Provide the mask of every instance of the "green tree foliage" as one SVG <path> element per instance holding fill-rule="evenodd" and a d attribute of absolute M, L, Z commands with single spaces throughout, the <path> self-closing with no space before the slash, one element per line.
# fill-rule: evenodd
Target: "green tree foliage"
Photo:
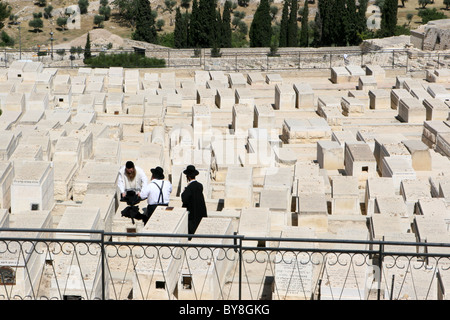
<path fill-rule="evenodd" d="M 270 10 L 270 8 L 268 0 L 261 0 L 255 12 L 254 17 L 250 26 L 249 39 L 250 37 L 250 47 L 269 47 L 270 45 L 272 33 Z"/>
<path fill-rule="evenodd" d="M 187 30 L 188 30 L 186 25 L 187 23 L 186 15 L 184 16 L 182 15 L 179 7 L 177 7 L 176 10 L 175 18 L 174 39 L 174 44 L 175 48 L 186 48 L 188 45 L 188 37 Z"/>
<path fill-rule="evenodd" d="M 125 23 L 130 24 L 128 25 L 133 26 L 135 25 L 137 13 L 138 3 L 139 0 L 112 0 L 110 3 L 115 10 L 116 8 L 118 15 L 118 17 L 120 17 L 122 22 Z"/>
<path fill-rule="evenodd" d="M 91 48 L 90 35 L 88 32 L 85 45 L 84 54 L 84 61 L 86 61 L 91 58 L 92 54 L 91 53 Z"/>
<path fill-rule="evenodd" d="M 422 18 L 422 24 L 425 24 L 429 22 L 429 21 L 443 19 L 447 19 L 447 16 L 443 13 L 434 8 L 431 9 L 427 8 L 428 9 L 423 9 L 419 10 L 418 15 L 418 16 Z"/>
<path fill-rule="evenodd" d="M 34 30 L 34 32 L 39 32 L 42 27 L 43 29 L 43 20 L 41 19 L 42 15 L 42 13 L 34 13 L 33 15 L 33 19 L 29 21 L 29 26 L 33 28 Z"/>
<path fill-rule="evenodd" d="M 309 11 L 308 4 L 308 0 L 305 0 L 305 3 L 302 12 L 301 28 L 300 37 L 300 41 L 299 45 L 302 47 L 308 47 L 309 45 L 309 39 L 308 20 Z"/>
<path fill-rule="evenodd" d="M 108 54 L 106 54 L 103 52 L 96 56 L 86 60 L 85 64 L 95 67 L 103 68 L 114 67 L 135 68 L 137 67 L 146 68 L 165 67 L 165 59 L 149 58 L 143 55 L 135 53 Z"/>
<path fill-rule="evenodd" d="M 1 43 L 0 41 L 0 46 L 14 46 L 14 39 L 7 34 L 4 30 L 2 30 L 0 35 Z"/>
<path fill-rule="evenodd" d="M 67 24 L 67 19 L 69 18 L 65 17 L 58 17 L 56 21 L 56 24 L 64 31 Z"/>
<path fill-rule="evenodd" d="M 132 35 L 132 40 L 143 41 L 150 43 L 155 43 L 157 39 L 155 24 L 155 20 L 151 9 L 149 0 L 138 0 L 137 6 L 137 12 L 140 12 L 136 17 L 136 26 L 135 30 Z"/>
<path fill-rule="evenodd" d="M 7 3 L 2 1 L 0 1 L 0 28 L 1 30 L 4 26 L 4 25 L 3 21 L 8 18 L 11 14 L 12 10 L 11 6 Z"/>
<path fill-rule="evenodd" d="M 103 24 L 105 20 L 105 17 L 102 15 L 95 15 L 93 21 L 94 24 L 97 25 L 98 28 L 103 28 L 104 25 Z"/>
<path fill-rule="evenodd" d="M 298 44 L 298 25 L 297 20 L 298 4 L 297 0 L 291 0 L 291 5 L 288 23 L 287 30 L 287 47 L 296 47 Z"/>
<path fill-rule="evenodd" d="M 232 41 L 231 20 L 231 12 L 232 8 L 231 1 L 227 0 L 224 5 L 224 8 L 222 16 L 222 24 L 221 47 L 226 48 L 230 48 L 232 45 Z"/>
<path fill-rule="evenodd" d="M 444 3 L 446 7 L 444 8 L 447 10 L 449 10 L 450 6 L 450 0 L 443 0 L 443 4 Z"/>
<path fill-rule="evenodd" d="M 286 47 L 287 45 L 287 28 L 289 16 L 289 0 L 285 0 L 283 5 L 282 14 L 280 25 L 279 40 L 279 47 Z"/>
<path fill-rule="evenodd" d="M 381 7 L 381 12 L 382 16 L 380 29 L 379 34 L 383 37 L 389 37 L 395 35 L 396 28 L 397 24 L 397 16 L 398 0 L 384 0 L 384 4 L 382 8 Z"/>
<path fill-rule="evenodd" d="M 198 36 L 197 31 L 199 27 L 199 24 L 201 24 L 201 20 L 199 14 L 198 4 L 197 0 L 193 0 L 189 26 L 188 33 L 188 45 L 191 47 L 198 48 Z"/>
<path fill-rule="evenodd" d="M 355 0 L 319 0 L 317 13 L 314 22 L 314 38 L 313 42 L 314 46 L 337 46 L 358 45 L 361 41 L 361 35 L 367 30 L 365 14 L 367 7 L 367 0 L 360 0 L 358 7 Z M 393 0 L 385 0 L 387 2 Z"/>
<path fill-rule="evenodd" d="M 78 5 L 80 9 L 80 13 L 82 14 L 86 14 L 88 11 L 89 1 L 87 0 L 79 0 L 78 3 Z"/>

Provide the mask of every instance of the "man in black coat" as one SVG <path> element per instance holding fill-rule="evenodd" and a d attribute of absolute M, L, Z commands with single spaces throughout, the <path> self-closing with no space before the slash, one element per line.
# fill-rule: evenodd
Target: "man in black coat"
<path fill-rule="evenodd" d="M 202 218 L 207 216 L 207 211 L 205 201 L 203 194 L 203 187 L 201 183 L 197 181 L 195 177 L 199 174 L 194 165 L 188 165 L 186 169 L 183 172 L 186 176 L 188 182 L 187 186 L 181 195 L 182 203 L 182 207 L 186 208 L 189 213 L 188 218 L 188 234 L 194 234 Z"/>

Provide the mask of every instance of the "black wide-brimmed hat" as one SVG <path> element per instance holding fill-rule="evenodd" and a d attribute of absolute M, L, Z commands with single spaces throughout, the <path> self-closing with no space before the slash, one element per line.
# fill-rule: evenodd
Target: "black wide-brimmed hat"
<path fill-rule="evenodd" d="M 129 169 L 134 168 L 135 167 L 133 162 L 131 161 L 127 161 L 126 164 L 126 168 Z"/>
<path fill-rule="evenodd" d="M 164 179 L 165 175 L 164 177 L 163 169 L 162 168 L 158 166 L 159 167 L 157 167 L 153 169 L 151 169 L 151 171 L 153 175 L 154 178 L 159 179 Z"/>
<path fill-rule="evenodd" d="M 190 176 L 195 176 L 199 174 L 199 170 L 198 172 L 195 167 L 196 166 L 190 165 L 189 164 L 183 172 L 185 175 Z"/>

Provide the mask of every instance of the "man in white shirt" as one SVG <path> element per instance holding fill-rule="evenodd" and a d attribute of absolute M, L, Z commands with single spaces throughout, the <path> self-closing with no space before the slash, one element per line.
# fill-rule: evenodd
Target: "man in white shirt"
<path fill-rule="evenodd" d="M 148 184 L 148 179 L 143 169 L 139 167 L 134 165 L 133 161 L 127 161 L 126 164 L 119 169 L 118 185 L 122 198 L 126 196 L 126 191 L 135 191 L 138 196 L 143 188 Z"/>
<path fill-rule="evenodd" d="M 168 180 L 164 180 L 165 176 L 161 167 L 155 167 L 157 168 L 151 169 L 152 175 L 150 183 L 141 191 L 140 195 L 141 199 L 147 199 L 148 206 L 147 207 L 147 211 L 143 220 L 145 225 L 157 206 L 168 206 L 172 189 L 172 185 Z"/>

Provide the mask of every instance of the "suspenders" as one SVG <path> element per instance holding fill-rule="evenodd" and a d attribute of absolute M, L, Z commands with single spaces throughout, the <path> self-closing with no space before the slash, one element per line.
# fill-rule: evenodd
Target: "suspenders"
<path fill-rule="evenodd" d="M 157 186 L 160 191 L 159 197 L 158 198 L 158 202 L 154 205 L 160 204 L 164 204 L 164 201 L 162 189 L 164 185 L 164 181 L 163 179 L 161 187 L 155 182 L 153 180 L 152 184 L 153 183 Z"/>

